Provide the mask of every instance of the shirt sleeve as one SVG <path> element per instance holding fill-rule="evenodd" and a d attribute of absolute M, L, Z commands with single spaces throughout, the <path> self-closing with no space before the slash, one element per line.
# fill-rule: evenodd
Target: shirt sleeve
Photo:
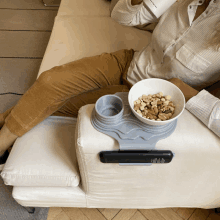
<path fill-rule="evenodd" d="M 141 4 L 137 5 L 131 5 L 131 0 L 119 0 L 113 9 L 111 14 L 111 18 L 119 23 L 119 24 L 127 26 L 132 26 L 149 24 L 158 21 L 158 19 L 152 16 L 152 14 L 144 7 L 143 2 Z"/>
<path fill-rule="evenodd" d="M 220 100 L 205 90 L 202 90 L 195 96 L 190 99 L 186 104 L 186 109 L 189 111 L 199 119 L 211 130 L 218 136 L 220 137 Z"/>

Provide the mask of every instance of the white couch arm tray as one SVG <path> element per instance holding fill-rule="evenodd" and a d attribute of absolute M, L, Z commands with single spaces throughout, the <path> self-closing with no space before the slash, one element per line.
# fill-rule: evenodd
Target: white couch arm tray
<path fill-rule="evenodd" d="M 220 191 L 219 187 L 220 183 L 220 141 L 218 137 L 201 122 L 188 111 L 186 109 L 178 120 L 176 129 L 168 138 L 157 141 L 155 150 L 171 150 L 175 155 L 170 163 L 162 164 L 153 164 L 150 166 L 142 166 L 120 165 L 117 163 L 101 163 L 98 152 L 105 151 L 119 150 L 119 143 L 113 138 L 96 130 L 91 123 L 91 119 L 92 111 L 95 105 L 91 104 L 80 108 L 76 128 L 76 152 L 80 170 L 83 189 L 87 195 L 87 201 L 88 207 L 131 208 L 139 208 L 178 207 L 199 207 L 204 208 L 208 206 L 212 208 L 218 207 L 220 203 Z"/>

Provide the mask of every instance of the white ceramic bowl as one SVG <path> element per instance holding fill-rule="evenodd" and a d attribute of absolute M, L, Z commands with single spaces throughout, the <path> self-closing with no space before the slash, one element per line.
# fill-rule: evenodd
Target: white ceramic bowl
<path fill-rule="evenodd" d="M 141 121 L 147 124 L 152 125 L 163 125 L 171 122 L 178 118 L 183 112 L 185 108 L 185 98 L 182 92 L 177 86 L 170 82 L 162 79 L 155 78 L 151 78 L 149 79 L 145 79 L 140 81 L 133 85 L 129 92 L 128 97 L 129 104 L 132 111 L 137 118 Z M 134 105 L 134 101 L 135 101 L 141 96 L 144 94 L 148 95 L 151 94 L 156 94 L 160 92 L 164 92 L 163 93 L 164 96 L 169 95 L 171 96 L 171 99 L 176 107 L 175 106 L 175 111 L 173 115 L 169 120 L 161 121 L 155 121 L 148 119 L 144 118 L 140 115 L 133 109 Z"/>

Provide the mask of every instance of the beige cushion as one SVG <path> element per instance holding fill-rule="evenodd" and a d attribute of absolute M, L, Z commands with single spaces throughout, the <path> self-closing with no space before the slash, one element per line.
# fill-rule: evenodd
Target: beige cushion
<path fill-rule="evenodd" d="M 86 195 L 83 191 L 80 186 L 74 187 L 16 187 L 18 186 L 13 187 L 12 197 L 21 205 L 23 206 L 36 207 L 85 207 L 87 206 L 86 201 Z M 85 219 L 81 219 L 76 217 L 75 219 L 78 220 L 87 220 Z M 57 218 L 57 220 L 61 219 L 63 218 Z"/>
<path fill-rule="evenodd" d="M 74 118 L 54 116 L 50 116 L 21 137 L 18 138 L 13 146 L 12 150 L 1 174 L 2 177 L 6 185 L 21 186 L 57 186 L 64 187 L 71 186 L 75 187 L 79 185 L 80 178 L 75 149 L 75 131 L 76 119 Z"/>
<path fill-rule="evenodd" d="M 86 17 L 62 16 L 60 17 L 56 17 L 54 26 L 46 51 L 37 77 L 39 77 L 42 72 L 50 69 L 55 66 L 61 65 L 72 61 L 86 57 L 98 55 L 105 52 L 112 52 L 123 49 L 131 49 L 140 50 L 150 42 L 151 37 L 151 33 L 131 27 L 122 26 L 113 20 L 109 17 Z"/>

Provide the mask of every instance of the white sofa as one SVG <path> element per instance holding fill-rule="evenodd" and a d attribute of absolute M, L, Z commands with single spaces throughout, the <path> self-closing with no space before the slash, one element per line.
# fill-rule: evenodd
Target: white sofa
<path fill-rule="evenodd" d="M 119 146 L 116 140 L 94 129 L 90 121 L 94 104 L 84 106 L 80 109 L 78 118 L 51 116 L 24 135 L 16 140 L 5 166 L 1 174 L 5 184 L 13 186 L 13 197 L 20 205 L 28 207 L 76 207 L 99 208 L 139 208 L 146 209 L 172 207 L 179 207 L 216 208 L 220 206 L 220 139 L 195 117 L 186 110 L 178 120 L 177 128 L 172 135 L 165 139 L 159 141 L 156 145 L 157 150 L 171 150 L 175 155 L 171 163 L 165 164 L 154 164 L 150 166 L 120 166 L 119 164 L 101 163 L 98 155 L 100 151 L 111 150 L 118 150 Z M 98 55 L 104 52 L 111 52 L 126 48 L 139 50 L 151 40 L 151 33 L 131 27 L 125 27 L 118 24 L 110 18 L 110 3 L 104 0 L 62 0 L 54 25 L 50 40 L 46 50 L 38 76 L 43 72 L 53 67 L 88 56 Z"/>

